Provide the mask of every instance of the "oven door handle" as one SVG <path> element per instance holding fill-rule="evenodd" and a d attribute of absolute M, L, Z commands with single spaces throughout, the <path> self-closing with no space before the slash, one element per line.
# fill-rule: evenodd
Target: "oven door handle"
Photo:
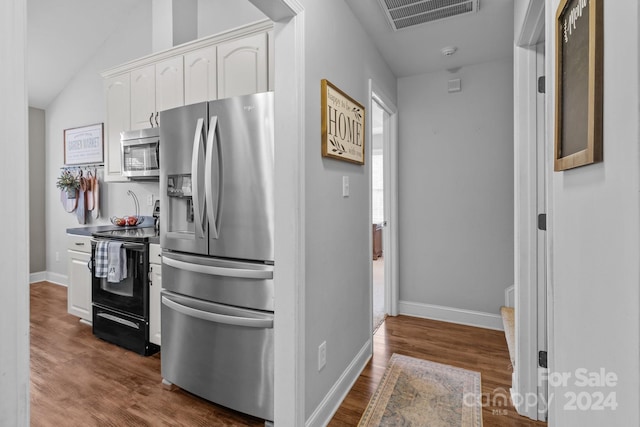
<path fill-rule="evenodd" d="M 162 263 L 166 265 L 174 268 L 191 272 L 218 276 L 242 278 L 247 279 L 273 279 L 273 271 L 269 270 L 259 270 L 239 268 L 231 268 L 196 264 L 182 261 L 163 256 Z"/>
<path fill-rule="evenodd" d="M 183 305 L 171 300 L 165 296 L 162 296 L 162 304 L 173 310 L 185 315 L 207 321 L 235 326 L 239 326 L 257 328 L 273 328 L 273 319 L 260 319 L 226 315 L 200 310 Z"/>
<path fill-rule="evenodd" d="M 141 251 L 145 249 L 145 244 L 141 243 L 127 242 L 123 242 L 122 247 L 122 248 L 127 249 L 139 251 Z M 121 240 L 114 239 L 110 239 L 113 241 L 119 241 Z M 97 243 L 99 241 L 94 239 L 92 241 Z"/>

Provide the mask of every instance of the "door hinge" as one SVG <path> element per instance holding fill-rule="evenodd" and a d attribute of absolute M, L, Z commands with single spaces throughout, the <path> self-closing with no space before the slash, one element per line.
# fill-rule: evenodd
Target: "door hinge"
<path fill-rule="evenodd" d="M 537 224 L 538 230 L 545 231 L 547 230 L 547 221 L 546 214 L 538 214 L 538 226 Z"/>
<path fill-rule="evenodd" d="M 537 87 L 538 93 L 544 94 L 545 92 L 545 86 L 546 80 L 545 76 L 541 76 L 539 77 L 538 78 L 538 89 Z"/>
<path fill-rule="evenodd" d="M 538 362 L 539 367 L 544 368 L 548 368 L 547 363 L 547 351 L 539 351 Z"/>

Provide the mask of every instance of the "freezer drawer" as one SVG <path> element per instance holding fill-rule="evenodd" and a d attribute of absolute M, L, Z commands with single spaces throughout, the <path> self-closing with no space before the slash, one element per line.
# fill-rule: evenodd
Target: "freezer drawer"
<path fill-rule="evenodd" d="M 273 311 L 274 286 L 273 275 L 273 266 L 260 263 L 241 262 L 208 257 L 203 257 L 163 251 L 162 264 L 163 287 L 169 291 L 184 295 L 188 295 L 200 299 L 230 305 L 260 310 Z"/>
<path fill-rule="evenodd" d="M 273 330 L 273 313 L 237 308 L 195 299 L 163 291 L 161 314 L 163 336 L 162 351 L 162 375 L 164 379 L 196 395 L 229 408 L 267 420 L 273 420 L 273 373 L 274 369 Z"/>

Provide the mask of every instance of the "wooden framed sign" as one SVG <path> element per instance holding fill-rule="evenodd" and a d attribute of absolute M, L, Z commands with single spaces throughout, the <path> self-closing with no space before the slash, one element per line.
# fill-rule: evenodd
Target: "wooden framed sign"
<path fill-rule="evenodd" d="M 365 108 L 324 78 L 321 82 L 321 101 L 322 105 L 321 120 L 322 144 L 322 156 L 333 158 L 362 165 L 364 164 L 365 137 Z"/>
<path fill-rule="evenodd" d="M 556 77 L 555 132 L 555 144 L 554 171 L 561 171 L 601 161 L 603 153 L 602 141 L 603 45 L 602 0 L 561 0 L 556 15 Z"/>
<path fill-rule="evenodd" d="M 97 124 L 64 130 L 64 165 L 90 164 L 103 163 L 103 122 Z"/>

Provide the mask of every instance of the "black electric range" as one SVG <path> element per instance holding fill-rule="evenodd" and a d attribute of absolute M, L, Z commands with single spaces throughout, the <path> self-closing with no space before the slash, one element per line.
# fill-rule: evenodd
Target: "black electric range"
<path fill-rule="evenodd" d="M 158 231 L 153 227 L 124 227 L 117 229 L 113 229 L 92 233 L 92 284 L 93 334 L 104 340 L 144 355 L 150 355 L 159 351 L 159 347 L 149 340 L 149 265 L 149 243 L 158 240 Z M 111 242 L 116 241 L 121 243 L 122 251 L 112 264 L 111 252 L 105 257 L 104 251 L 112 251 L 103 247 L 98 251 L 99 242 Z"/>

